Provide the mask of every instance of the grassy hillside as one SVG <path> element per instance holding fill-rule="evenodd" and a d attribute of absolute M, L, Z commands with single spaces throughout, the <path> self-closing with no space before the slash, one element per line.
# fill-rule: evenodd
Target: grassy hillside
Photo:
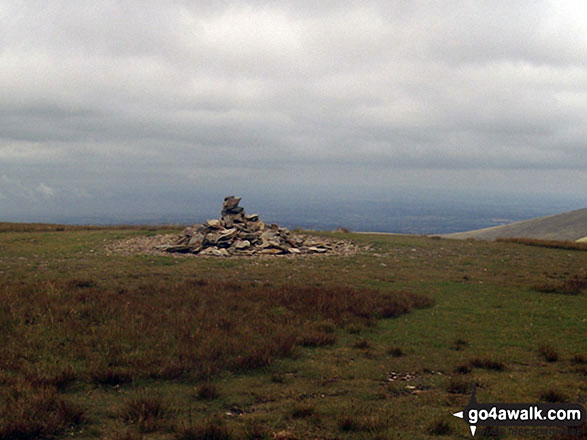
<path fill-rule="evenodd" d="M 442 235 L 447 238 L 464 239 L 472 238 L 486 240 L 494 240 L 500 238 L 529 238 L 546 240 L 575 241 L 587 236 L 587 208 L 551 216 L 532 219 L 494 227 L 458 233 Z"/>
<path fill-rule="evenodd" d="M 468 403 L 471 384 L 478 384 L 477 397 L 480 402 L 584 401 L 587 394 L 587 252 L 571 249 L 532 247 L 516 243 L 457 241 L 422 237 L 357 234 L 325 234 L 351 239 L 371 248 L 353 256 L 230 258 L 106 254 L 108 244 L 135 236 L 171 232 L 167 230 L 106 229 L 41 232 L 1 232 L 0 242 L 0 439 L 45 437 L 92 439 L 409 439 L 470 438 L 466 424 L 450 415 Z"/>

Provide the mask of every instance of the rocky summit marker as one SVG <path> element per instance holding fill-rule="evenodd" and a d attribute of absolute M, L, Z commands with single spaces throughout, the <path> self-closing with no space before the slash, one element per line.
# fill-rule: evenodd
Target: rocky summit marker
<path fill-rule="evenodd" d="M 184 253 L 213 256 L 250 255 L 307 254 L 314 254 L 327 253 L 339 247 L 341 243 L 336 243 L 326 239 L 322 240 L 293 234 L 287 229 L 274 224 L 268 225 L 261 221 L 258 214 L 246 214 L 244 208 L 239 206 L 241 198 L 233 196 L 229 196 L 224 199 L 220 218 L 209 220 L 202 224 L 197 224 L 186 228 L 177 238 L 173 244 L 157 246 L 157 250 L 163 250 L 167 252 Z"/>

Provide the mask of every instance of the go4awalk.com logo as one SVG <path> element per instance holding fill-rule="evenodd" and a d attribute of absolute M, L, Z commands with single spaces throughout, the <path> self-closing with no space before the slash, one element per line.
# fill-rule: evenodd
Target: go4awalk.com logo
<path fill-rule="evenodd" d="M 568 403 L 520 403 L 512 404 L 490 403 L 477 403 L 475 396 L 475 388 L 468 404 L 463 410 L 453 414 L 454 416 L 462 419 L 469 425 L 471 433 L 474 436 L 478 426 L 514 426 L 537 427 L 541 426 L 552 427 L 577 427 L 582 425 L 585 420 L 585 410 L 580 404 Z"/>

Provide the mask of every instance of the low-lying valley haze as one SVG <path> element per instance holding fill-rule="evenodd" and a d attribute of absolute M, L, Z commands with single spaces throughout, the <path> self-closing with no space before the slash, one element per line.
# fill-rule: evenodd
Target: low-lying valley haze
<path fill-rule="evenodd" d="M 246 210 L 288 227 L 410 233 L 447 233 L 485 227 L 587 207 L 587 8 L 582 1 L 413 2 L 379 1 L 268 2 L 132 1 L 114 2 L 0 1 L 0 221 L 109 224 L 134 223 L 190 223 L 218 217 L 224 196 L 239 195 Z"/>

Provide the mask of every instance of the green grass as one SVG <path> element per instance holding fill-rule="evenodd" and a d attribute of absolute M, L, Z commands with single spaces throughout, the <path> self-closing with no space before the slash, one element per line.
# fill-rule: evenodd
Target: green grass
<path fill-rule="evenodd" d="M 471 242 L 420 237 L 329 233 L 325 235 L 349 238 L 372 249 L 353 256 L 316 256 L 300 258 L 240 258 L 228 259 L 106 254 L 105 247 L 114 240 L 155 232 L 147 229 L 37 230 L 26 233 L 6 227 L 0 235 L 0 388 L 0 439 L 46 437 L 100 438 L 237 439 L 255 438 L 308 439 L 382 439 L 471 438 L 466 425 L 450 415 L 468 403 L 467 388 L 475 382 L 479 402 L 516 402 L 550 400 L 580 401 L 587 395 L 585 376 L 587 297 L 580 281 L 587 276 L 587 253 L 570 249 L 531 247 L 515 243 Z M 575 288 L 574 294 L 561 294 L 569 284 Z M 536 289 L 547 284 L 555 289 Z"/>

